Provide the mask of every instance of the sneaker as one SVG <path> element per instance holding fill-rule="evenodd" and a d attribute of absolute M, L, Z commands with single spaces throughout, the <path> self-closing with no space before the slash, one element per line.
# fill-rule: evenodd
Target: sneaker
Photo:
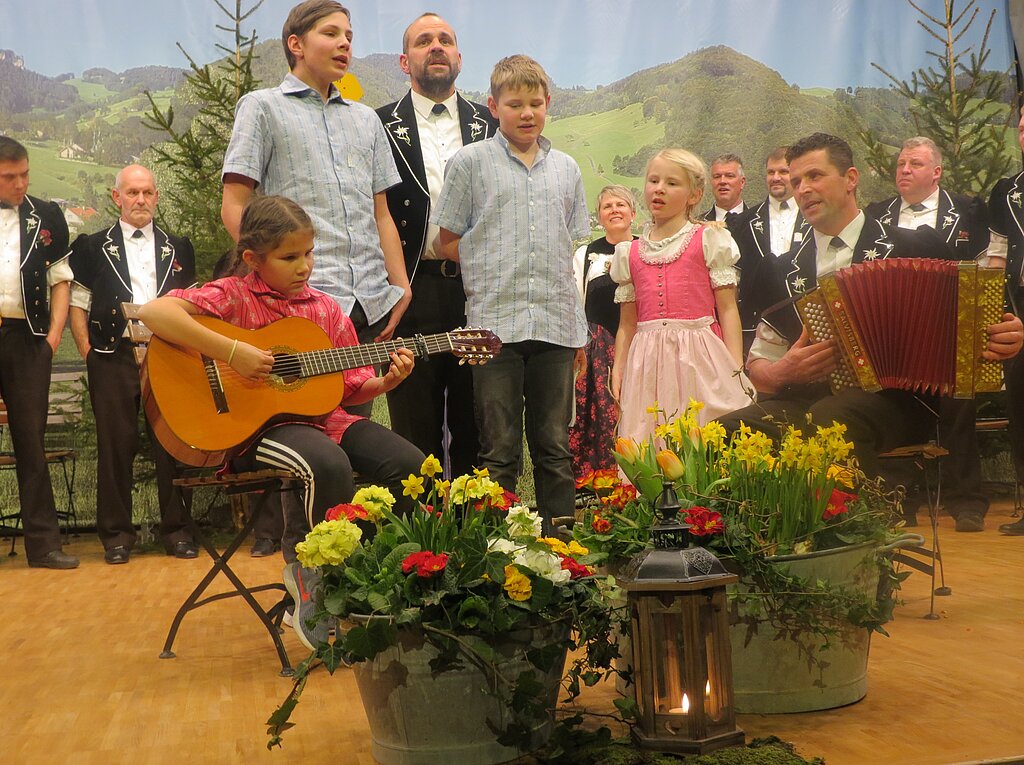
<path fill-rule="evenodd" d="M 327 642 L 329 635 L 328 619 L 324 619 L 317 623 L 312 620 L 317 610 L 315 593 L 320 583 L 320 573 L 314 569 L 303 568 L 296 562 L 288 565 L 284 568 L 283 577 L 284 583 L 295 604 L 295 612 L 292 618 L 292 626 L 301 643 L 312 651 L 321 643 Z"/>
<path fill-rule="evenodd" d="M 962 512 L 955 518 L 955 530 L 958 532 L 980 532 L 984 530 L 984 517 L 981 513 L 975 512 Z"/>
<path fill-rule="evenodd" d="M 1024 518 L 1015 522 L 1003 524 L 998 527 L 999 532 L 1003 534 L 1010 535 L 1024 536 Z"/>

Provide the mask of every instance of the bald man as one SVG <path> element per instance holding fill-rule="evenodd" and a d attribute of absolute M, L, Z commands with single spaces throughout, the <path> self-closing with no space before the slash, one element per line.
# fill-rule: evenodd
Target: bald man
<path fill-rule="evenodd" d="M 105 549 L 105 561 L 110 564 L 126 564 L 136 537 L 132 520 L 132 467 L 139 440 L 137 425 L 140 401 L 140 376 L 130 342 L 126 342 L 126 322 L 121 311 L 121 302 L 145 303 L 175 288 L 189 287 L 195 283 L 195 262 L 191 241 L 168 234 L 153 223 L 159 195 L 152 172 L 139 165 L 131 165 L 118 172 L 111 196 L 122 215 L 112 226 L 95 234 L 79 236 L 72 246 L 71 265 L 74 275 L 71 303 L 72 332 L 79 351 L 87 364 L 90 394 L 97 427 L 97 531 Z M 188 514 L 180 491 L 172 482 L 179 469 L 150 432 L 157 472 L 158 493 L 161 510 L 161 537 L 168 553 L 179 558 L 195 558 L 199 552 L 186 526 Z"/>

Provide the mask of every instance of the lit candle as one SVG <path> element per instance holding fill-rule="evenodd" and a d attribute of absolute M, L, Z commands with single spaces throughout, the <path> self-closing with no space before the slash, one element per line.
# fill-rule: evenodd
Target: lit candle
<path fill-rule="evenodd" d="M 682 697 L 681 703 L 680 707 L 670 709 L 670 713 L 675 714 L 687 714 L 690 707 L 690 703 L 688 697 L 685 692 Z"/>

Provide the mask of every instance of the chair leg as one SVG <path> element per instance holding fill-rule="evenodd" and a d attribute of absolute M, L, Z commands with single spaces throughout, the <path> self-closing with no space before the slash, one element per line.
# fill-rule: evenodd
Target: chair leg
<path fill-rule="evenodd" d="M 935 621 L 939 617 L 934 608 L 935 596 L 948 596 L 952 594 L 951 588 L 945 584 L 944 567 L 941 551 L 938 520 L 938 509 L 941 503 L 941 464 L 935 461 L 935 487 L 933 492 L 932 487 L 931 472 L 926 461 L 924 468 L 924 475 L 926 496 L 928 503 L 929 516 L 932 535 L 932 560 L 930 606 L 929 612 L 924 618 Z M 938 573 L 940 586 L 936 587 L 936 577 Z"/>

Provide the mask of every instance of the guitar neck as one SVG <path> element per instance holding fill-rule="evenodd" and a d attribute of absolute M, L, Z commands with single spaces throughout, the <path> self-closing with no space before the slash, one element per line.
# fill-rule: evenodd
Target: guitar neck
<path fill-rule="evenodd" d="M 310 377 L 336 373 L 349 369 L 389 363 L 391 354 L 404 347 L 413 352 L 414 356 L 419 357 L 453 351 L 453 345 L 450 332 L 431 335 L 419 335 L 409 339 L 401 338 L 385 342 L 333 348 L 279 355 L 275 357 L 273 373 L 282 376 Z"/>

